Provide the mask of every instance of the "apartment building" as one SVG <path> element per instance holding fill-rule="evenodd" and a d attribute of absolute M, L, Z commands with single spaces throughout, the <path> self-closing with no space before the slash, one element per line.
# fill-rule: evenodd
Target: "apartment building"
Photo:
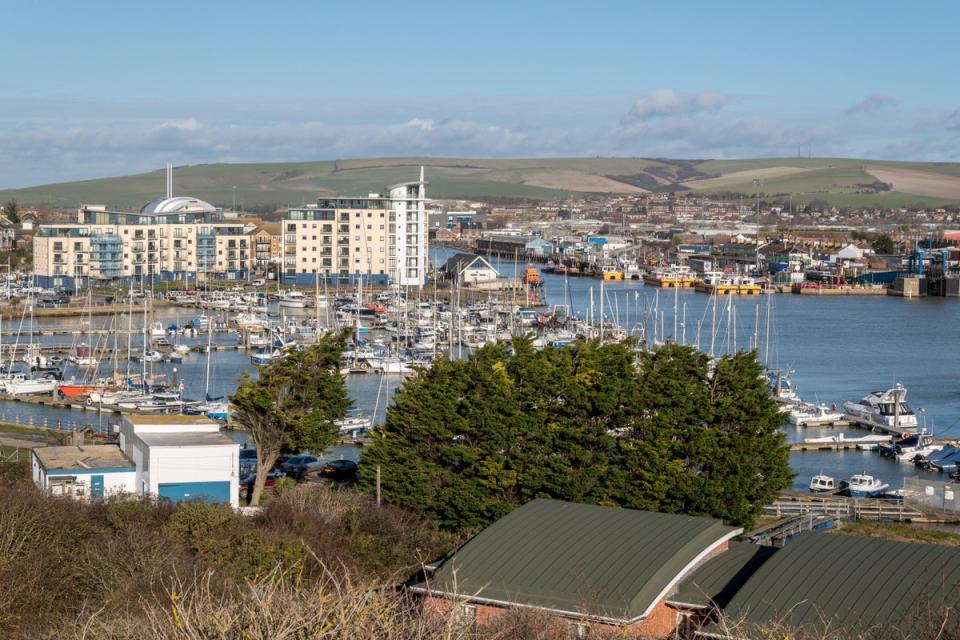
<path fill-rule="evenodd" d="M 167 280 L 245 279 L 253 267 L 251 255 L 251 234 L 253 225 L 236 221 L 220 221 L 218 208 L 199 199 L 181 196 L 163 198 L 147 204 L 137 212 L 114 211 L 102 205 L 83 205 L 78 209 L 77 222 L 71 223 L 42 225 L 33 238 L 34 268 L 37 284 L 41 286 L 71 288 L 88 286 L 91 281 L 120 280 L 138 281 L 146 277 Z"/>
<path fill-rule="evenodd" d="M 426 278 L 428 261 L 427 252 L 426 184 L 422 167 L 419 181 L 403 183 L 389 187 L 384 194 L 370 194 L 364 198 L 321 198 L 314 204 L 289 209 L 282 225 L 282 261 L 284 282 L 308 284 L 320 279 L 335 281 L 352 281 L 359 278 L 376 283 L 394 283 L 402 285 L 424 285 Z"/>

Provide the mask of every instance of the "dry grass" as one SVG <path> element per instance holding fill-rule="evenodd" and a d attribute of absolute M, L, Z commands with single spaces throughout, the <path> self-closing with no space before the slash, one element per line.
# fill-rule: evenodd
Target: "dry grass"
<path fill-rule="evenodd" d="M 876 166 L 867 166 L 866 171 L 880 181 L 892 184 L 893 190 L 903 193 L 942 198 L 960 198 L 960 177 L 921 170 L 896 167 Z"/>

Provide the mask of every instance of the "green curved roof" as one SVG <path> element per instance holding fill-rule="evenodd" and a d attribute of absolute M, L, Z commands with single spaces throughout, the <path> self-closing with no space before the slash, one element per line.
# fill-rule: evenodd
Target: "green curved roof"
<path fill-rule="evenodd" d="M 731 600 L 725 611 L 730 619 L 758 625 L 776 623 L 795 628 L 818 628 L 826 625 L 848 631 L 913 625 L 925 610 L 942 611 L 946 606 L 956 610 L 960 605 L 960 550 L 941 546 L 835 534 L 803 533 L 767 559 Z"/>
<path fill-rule="evenodd" d="M 536 607 L 563 614 L 593 617 L 627 623 L 642 618 L 664 593 L 690 572 L 698 559 L 721 542 L 741 532 L 714 519 L 682 515 L 667 514 L 539 499 L 524 505 L 491 525 L 443 560 L 428 581 L 412 587 L 416 591 L 508 605 Z"/>

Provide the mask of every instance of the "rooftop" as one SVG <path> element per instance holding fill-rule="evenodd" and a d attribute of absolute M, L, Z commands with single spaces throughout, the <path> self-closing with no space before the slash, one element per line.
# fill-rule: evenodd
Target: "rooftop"
<path fill-rule="evenodd" d="M 855 536 L 807 532 L 801 534 L 765 561 L 732 598 L 725 611 L 732 620 L 741 620 L 748 625 L 783 624 L 796 629 L 829 627 L 855 631 L 896 627 L 908 632 L 925 611 L 942 611 L 960 606 L 960 550 L 948 547 Z M 724 635 L 715 629 L 710 629 L 715 635 Z"/>
<path fill-rule="evenodd" d="M 155 200 L 147 204 L 142 207 L 140 213 L 149 214 L 168 214 L 188 212 L 216 213 L 216 208 L 212 205 L 196 198 L 180 196 Z"/>
<path fill-rule="evenodd" d="M 118 445 L 85 445 L 83 446 L 61 446 L 39 447 L 33 450 L 40 463 L 47 471 L 58 470 L 71 470 L 84 471 L 88 470 L 126 468 L 134 469 L 134 463 L 124 455 Z"/>
<path fill-rule="evenodd" d="M 148 415 L 129 414 L 124 416 L 124 419 L 135 425 L 182 425 L 186 426 L 202 424 L 203 425 L 216 424 L 209 418 L 202 415 Z"/>
<path fill-rule="evenodd" d="M 713 519 L 537 499 L 521 507 L 491 525 L 440 562 L 429 581 L 412 587 L 413 591 L 495 604 L 532 607 L 563 615 L 584 616 L 620 623 L 632 622 L 647 616 L 656 604 L 713 549 L 742 531 Z"/>
<path fill-rule="evenodd" d="M 224 434 L 217 432 L 185 432 L 158 432 L 138 433 L 137 437 L 143 442 L 150 446 L 158 447 L 169 446 L 211 446 L 234 445 L 239 447 L 239 444 Z"/>
<path fill-rule="evenodd" d="M 725 607 L 736 593 L 766 560 L 776 552 L 777 548 L 744 542 L 731 542 L 727 551 L 712 557 L 701 565 L 679 584 L 677 591 L 667 598 L 668 602 L 687 607 L 700 608 Z"/>

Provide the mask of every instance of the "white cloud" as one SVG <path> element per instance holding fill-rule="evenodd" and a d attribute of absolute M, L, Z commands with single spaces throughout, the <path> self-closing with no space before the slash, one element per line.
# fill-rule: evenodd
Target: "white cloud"
<path fill-rule="evenodd" d="M 716 111 L 729 104 L 729 97 L 722 93 L 711 91 L 703 91 L 691 94 L 684 94 L 672 89 L 659 89 L 650 92 L 636 101 L 621 119 L 622 124 L 628 124 L 645 121 L 655 118 Z"/>
<path fill-rule="evenodd" d="M 874 113 L 896 104 L 896 99 L 890 96 L 875 94 L 866 97 L 844 110 L 846 115 L 857 115 L 869 113 Z"/>

